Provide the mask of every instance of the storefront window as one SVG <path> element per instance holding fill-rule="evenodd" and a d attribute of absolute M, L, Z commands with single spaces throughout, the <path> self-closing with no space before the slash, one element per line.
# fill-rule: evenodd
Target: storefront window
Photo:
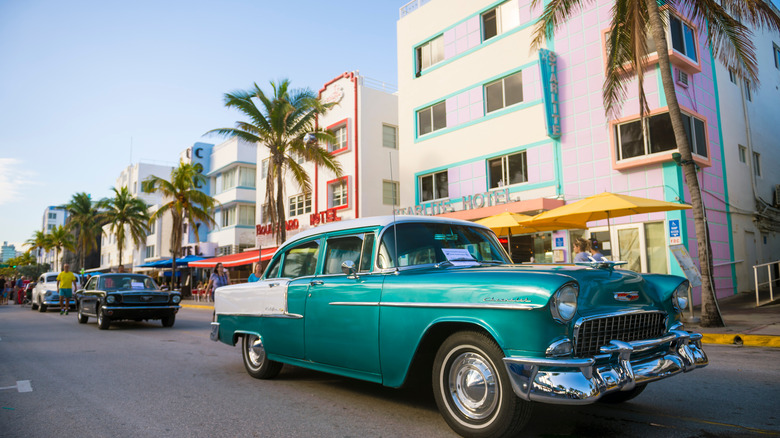
<path fill-rule="evenodd" d="M 552 254 L 552 235 L 548 232 L 543 233 L 529 234 L 511 237 L 510 242 L 511 257 L 514 263 L 552 263 L 553 259 Z"/>
<path fill-rule="evenodd" d="M 618 234 L 619 252 L 621 260 L 628 263 L 622 267 L 637 272 L 641 272 L 640 246 L 639 235 L 639 230 L 636 228 L 618 229 Z"/>
<path fill-rule="evenodd" d="M 668 274 L 668 268 L 667 253 L 664 223 L 660 222 L 650 223 L 645 224 L 646 255 L 647 259 L 647 270 L 651 273 Z"/>

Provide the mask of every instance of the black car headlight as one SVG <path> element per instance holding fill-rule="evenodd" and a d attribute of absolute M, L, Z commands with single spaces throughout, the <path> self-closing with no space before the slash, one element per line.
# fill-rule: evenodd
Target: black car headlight
<path fill-rule="evenodd" d="M 174 304 L 178 304 L 181 300 L 181 296 L 179 295 L 173 295 L 172 300 L 172 301 Z"/>
<path fill-rule="evenodd" d="M 567 283 L 556 291 L 550 301 L 550 308 L 553 318 L 557 321 L 563 323 L 568 323 L 575 316 L 577 308 L 578 286 L 576 283 Z"/>
<path fill-rule="evenodd" d="M 683 311 L 686 307 L 688 303 L 688 295 L 689 283 L 688 281 L 684 281 L 677 287 L 672 295 L 672 304 L 674 308 L 678 313 Z"/>
<path fill-rule="evenodd" d="M 109 304 L 112 304 L 116 302 L 117 301 L 116 296 L 112 295 L 108 295 L 106 298 L 106 302 Z"/>

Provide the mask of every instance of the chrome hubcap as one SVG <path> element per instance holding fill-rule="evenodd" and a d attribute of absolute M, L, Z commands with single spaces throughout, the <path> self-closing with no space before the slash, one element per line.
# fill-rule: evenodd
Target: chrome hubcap
<path fill-rule="evenodd" d="M 468 352 L 460 355 L 454 360 L 450 369 L 448 382 L 451 398 L 458 410 L 466 417 L 473 420 L 481 420 L 491 415 L 496 409 L 500 395 L 496 380 L 496 374 L 489 361 L 477 353 Z"/>
<path fill-rule="evenodd" d="M 251 336 L 247 342 L 247 351 L 248 357 L 250 361 L 253 366 L 258 367 L 264 362 L 265 358 L 265 351 L 262 342 L 259 338 L 255 336 Z"/>

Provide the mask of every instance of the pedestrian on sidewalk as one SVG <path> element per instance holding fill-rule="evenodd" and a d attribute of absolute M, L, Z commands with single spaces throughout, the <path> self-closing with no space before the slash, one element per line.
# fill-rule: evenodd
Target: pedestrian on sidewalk
<path fill-rule="evenodd" d="M 57 287 L 59 295 L 60 314 L 68 315 L 70 300 L 72 297 L 73 287 L 76 281 L 76 277 L 70 270 L 70 266 L 66 263 L 63 267 L 63 271 L 58 274 L 57 279 Z"/>
<path fill-rule="evenodd" d="M 260 262 L 258 262 L 254 264 L 254 268 L 248 279 L 248 282 L 255 282 L 259 281 L 262 275 L 261 265 Z"/>
<path fill-rule="evenodd" d="M 580 237 L 575 240 L 573 246 L 575 254 L 573 261 L 574 263 L 581 262 L 589 262 L 590 253 L 587 250 L 588 246 L 588 242 L 584 239 Z"/>
<path fill-rule="evenodd" d="M 6 285 L 6 281 L 4 276 L 0 275 L 0 304 L 7 304 L 7 293 L 5 285 Z"/>
<path fill-rule="evenodd" d="M 216 265 L 215 270 L 211 275 L 206 289 L 212 302 L 214 301 L 214 291 L 216 288 L 231 284 L 227 273 L 224 268 L 223 264 L 220 262 Z"/>

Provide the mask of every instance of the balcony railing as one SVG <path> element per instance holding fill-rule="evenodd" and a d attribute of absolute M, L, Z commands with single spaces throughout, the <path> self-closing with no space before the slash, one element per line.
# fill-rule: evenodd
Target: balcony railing
<path fill-rule="evenodd" d="M 400 8 L 399 9 L 399 18 L 402 18 L 411 13 L 415 11 L 430 1 L 431 0 L 412 0 Z"/>

